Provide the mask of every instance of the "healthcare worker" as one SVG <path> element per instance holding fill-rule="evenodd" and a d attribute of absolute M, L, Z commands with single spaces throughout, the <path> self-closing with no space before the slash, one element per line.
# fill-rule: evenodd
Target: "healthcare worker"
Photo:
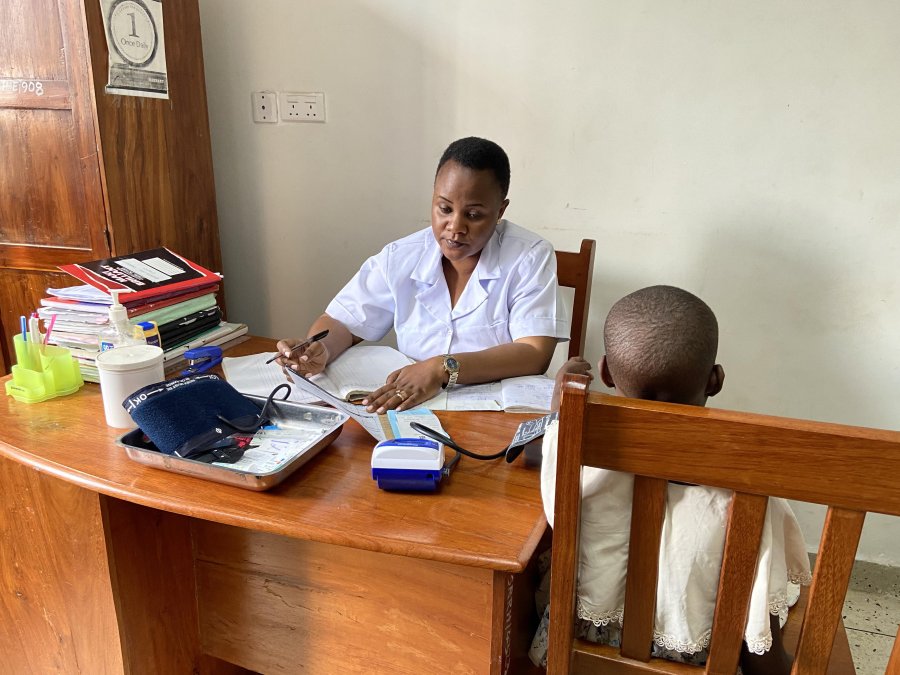
<path fill-rule="evenodd" d="M 368 259 L 309 329 L 309 336 L 328 330 L 326 338 L 290 353 L 302 338 L 278 341 L 279 363 L 306 375 L 319 373 L 345 350 L 363 340 L 379 341 L 394 327 L 399 350 L 417 362 L 389 374 L 385 384 L 363 401 L 370 412 L 410 409 L 433 397 L 444 387 L 494 381 L 510 377 L 545 373 L 558 341 L 569 339 L 569 316 L 560 300 L 553 246 L 539 236 L 504 219 L 511 172 L 507 155 L 497 143 L 471 136 L 452 142 L 440 158 L 434 183 L 431 226 L 387 245 L 380 253 Z"/>

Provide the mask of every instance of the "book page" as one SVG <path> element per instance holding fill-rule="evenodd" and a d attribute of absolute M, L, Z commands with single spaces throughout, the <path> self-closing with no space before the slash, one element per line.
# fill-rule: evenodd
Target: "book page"
<path fill-rule="evenodd" d="M 413 362 L 408 357 L 389 347 L 364 345 L 350 348 L 326 367 L 326 371 L 308 379 L 333 396 L 345 400 L 348 393 L 354 391 L 363 391 L 367 393 L 383 385 L 388 374 Z M 276 353 L 270 352 L 223 360 L 223 370 L 228 381 L 242 393 L 267 397 L 276 385 L 288 380 L 278 363 L 265 364 Z M 312 394 L 300 392 L 295 385 L 289 400 L 304 403 L 321 400 Z"/>
<path fill-rule="evenodd" d="M 235 389 L 244 394 L 267 397 L 275 387 L 289 380 L 278 363 L 265 364 L 267 360 L 274 356 L 274 352 L 253 354 L 241 357 L 225 357 L 222 362 L 222 367 L 225 378 Z M 319 397 L 305 392 L 292 384 L 291 393 L 288 400 L 300 403 L 310 403 L 318 401 Z"/>
<path fill-rule="evenodd" d="M 287 371 L 294 385 L 309 395 L 316 396 L 324 402 L 344 412 L 356 421 L 373 437 L 379 441 L 386 440 L 388 436 L 389 424 L 386 417 L 366 412 L 365 408 L 351 404 L 332 395 L 301 375 L 292 371 Z"/>
<path fill-rule="evenodd" d="M 485 410 L 498 411 L 503 410 L 501 388 L 501 382 L 492 382 L 483 384 L 458 386 L 445 391 L 446 401 L 444 408 L 431 408 L 434 409 L 457 410 Z M 431 407 L 428 402 L 426 406 Z"/>
<path fill-rule="evenodd" d="M 357 345 L 347 350 L 327 366 L 325 372 L 328 381 L 313 380 L 318 384 L 340 398 L 347 399 L 350 392 L 367 394 L 383 386 L 389 374 L 414 362 L 409 358 L 391 347 L 374 345 Z"/>
<path fill-rule="evenodd" d="M 525 376 L 505 379 L 501 383 L 501 393 L 500 397 L 505 411 L 510 412 L 548 412 L 550 409 L 555 380 L 542 376 Z"/>

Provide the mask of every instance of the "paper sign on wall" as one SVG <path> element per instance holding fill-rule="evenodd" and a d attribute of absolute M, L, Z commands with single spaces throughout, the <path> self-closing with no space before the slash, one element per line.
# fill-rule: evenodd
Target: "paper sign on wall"
<path fill-rule="evenodd" d="M 162 7 L 162 0 L 99 0 L 104 19 L 109 57 L 109 74 L 106 93 L 169 99 Z"/>

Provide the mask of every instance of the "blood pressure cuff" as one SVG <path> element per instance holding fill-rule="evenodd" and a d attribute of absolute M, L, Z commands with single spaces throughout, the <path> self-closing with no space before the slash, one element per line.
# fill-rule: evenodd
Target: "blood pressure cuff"
<path fill-rule="evenodd" d="M 186 457 L 209 448 L 218 441 L 238 431 L 246 431 L 260 422 L 260 408 L 215 374 L 200 374 L 146 386 L 130 395 L 122 405 L 144 433 L 161 452 Z"/>

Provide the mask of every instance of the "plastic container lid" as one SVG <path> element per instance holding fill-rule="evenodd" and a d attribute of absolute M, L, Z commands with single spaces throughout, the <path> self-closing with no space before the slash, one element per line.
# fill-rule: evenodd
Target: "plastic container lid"
<path fill-rule="evenodd" d="M 118 347 L 101 352 L 96 357 L 97 368 L 109 371 L 129 371 L 163 363 L 163 350 L 159 347 L 151 345 L 130 345 L 128 346 Z"/>

